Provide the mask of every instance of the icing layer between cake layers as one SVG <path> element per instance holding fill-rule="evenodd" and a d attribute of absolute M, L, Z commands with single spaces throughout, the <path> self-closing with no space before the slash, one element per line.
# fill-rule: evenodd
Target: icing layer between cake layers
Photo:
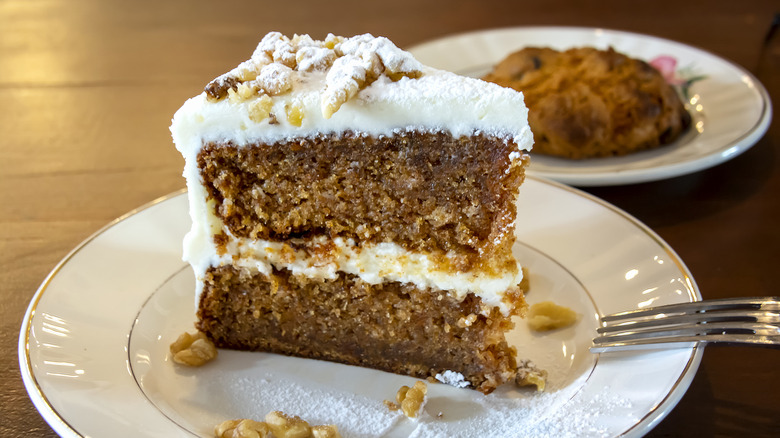
<path fill-rule="evenodd" d="M 443 132 L 455 138 L 476 135 L 487 135 L 518 145 L 517 153 L 510 154 L 511 166 L 522 166 L 522 151 L 530 150 L 533 139 L 527 124 L 527 111 L 520 93 L 491 84 L 419 65 L 409 54 L 394 47 L 383 47 L 383 56 L 396 64 L 414 68 L 414 77 L 391 78 L 382 74 L 347 98 L 332 115 L 323 111 L 324 94 L 334 82 L 332 71 L 295 71 L 286 78 L 291 87 L 282 93 L 238 97 L 234 94 L 216 101 L 204 93 L 189 100 L 174 116 L 171 131 L 177 148 L 185 158 L 184 175 L 187 181 L 192 227 L 184 241 L 184 259 L 192 264 L 196 274 L 201 279 L 209 267 L 231 264 L 270 273 L 271 266 L 314 277 L 331 278 L 339 271 L 356 275 L 364 281 L 374 284 L 385 281 L 411 282 L 418 286 L 451 291 L 459 300 L 471 291 L 488 305 L 497 306 L 505 313 L 511 311 L 502 300 L 507 289 L 518 284 L 523 277 L 520 268 L 489 275 L 482 272 L 459 273 L 441 268 L 438 262 L 444 254 L 411 253 L 392 243 L 364 245 L 358 248 L 350 240 L 338 239 L 331 241 L 333 249 L 329 260 L 319 260 L 301 251 L 292 253 L 282 250 L 282 243 L 234 237 L 215 214 L 213 202 L 205 202 L 208 196 L 198 169 L 197 158 L 204 144 L 230 141 L 232 145 L 275 144 L 302 138 L 348 132 L 368 136 L 390 136 L 402 132 Z M 213 237 L 220 234 L 228 235 L 228 255 L 221 255 Z M 257 118 L 256 109 L 260 99 L 265 99 L 264 117 Z M 378 40 L 361 36 L 356 39 L 374 44 Z M 359 59 L 366 58 L 365 53 L 356 50 Z M 309 242 L 315 247 L 325 242 Z"/>
<path fill-rule="evenodd" d="M 286 243 L 236 237 L 226 228 L 220 229 L 228 239 L 222 251 L 213 242 L 212 235 L 205 228 L 193 229 L 185 239 L 185 260 L 191 263 L 200 279 L 210 267 L 229 265 L 269 275 L 273 268 L 290 270 L 292 274 L 321 279 L 336 279 L 339 272 L 358 276 L 361 280 L 371 284 L 379 284 L 390 281 L 415 284 L 419 288 L 429 288 L 446 291 L 457 300 L 463 300 L 470 292 L 480 297 L 485 305 L 498 307 L 503 314 L 509 314 L 514 307 L 504 301 L 506 290 L 522 282 L 522 269 L 509 270 L 491 275 L 479 271 L 455 272 L 442 267 L 454 264 L 446 262 L 457 257 L 453 254 L 436 254 L 409 251 L 394 243 L 388 242 L 358 245 L 351 239 L 338 238 L 332 239 L 321 236 L 305 241 L 295 241 L 296 249 Z M 219 221 L 215 216 L 211 215 L 214 221 Z M 195 299 L 199 300 L 200 289 Z"/>

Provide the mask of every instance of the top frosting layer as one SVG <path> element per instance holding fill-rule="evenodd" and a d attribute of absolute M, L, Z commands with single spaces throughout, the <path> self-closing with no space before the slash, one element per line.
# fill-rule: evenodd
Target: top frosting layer
<path fill-rule="evenodd" d="M 399 130 L 438 131 L 450 132 L 456 137 L 480 132 L 513 141 L 521 149 L 530 149 L 532 141 L 522 94 L 507 88 L 423 66 L 408 53 L 398 48 L 386 38 L 376 38 L 368 34 L 347 38 L 330 35 L 323 41 L 316 41 L 306 35 L 288 38 L 274 31 L 264 37 L 250 59 L 209 83 L 204 92 L 186 102 L 174 117 L 172 129 L 177 146 L 182 150 L 186 138 L 196 134 L 199 142 L 192 142 L 191 147 L 198 148 L 200 141 L 214 141 L 229 138 L 235 143 L 258 142 L 273 143 L 298 137 L 352 131 L 373 135 L 388 135 Z"/>

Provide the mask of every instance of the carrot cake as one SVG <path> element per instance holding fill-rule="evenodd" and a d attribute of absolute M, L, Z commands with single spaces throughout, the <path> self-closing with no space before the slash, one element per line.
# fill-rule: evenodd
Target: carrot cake
<path fill-rule="evenodd" d="M 171 128 L 175 145 L 184 157 L 192 227 L 184 241 L 184 258 L 192 265 L 196 278 L 197 327 L 221 348 L 262 351 L 333 361 L 419 377 L 458 376 L 457 383 L 487 393 L 516 377 L 516 351 L 504 339 L 513 317 L 527 308 L 519 286 L 523 274 L 512 253 L 517 195 L 533 140 L 521 92 L 427 67 L 386 39 L 365 35 L 346 38 L 329 35 L 321 42 L 303 34 L 290 38 L 275 32 L 264 36 L 249 60 L 209 83 L 201 94 L 187 101 L 175 114 Z"/>

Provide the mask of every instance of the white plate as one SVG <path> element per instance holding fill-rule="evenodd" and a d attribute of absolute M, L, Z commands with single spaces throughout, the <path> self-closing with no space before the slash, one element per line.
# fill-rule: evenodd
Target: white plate
<path fill-rule="evenodd" d="M 576 310 L 581 315 L 576 326 L 546 334 L 532 334 L 521 320 L 509 337 L 521 354 L 549 371 L 549 391 L 540 394 L 506 385 L 490 395 L 443 385 L 429 385 L 428 415 L 417 424 L 385 409 L 382 400 L 392 400 L 398 387 L 415 381 L 408 377 L 338 364 L 259 353 L 221 351 L 217 360 L 197 369 L 180 368 L 169 360 L 167 348 L 177 335 L 193 328 L 194 284 L 190 268 L 181 261 L 181 239 L 190 226 L 186 196 L 181 193 L 155 201 L 111 223 L 71 252 L 51 273 L 34 296 L 24 320 L 18 346 L 23 379 L 32 401 L 52 428 L 65 437 L 139 437 L 209 436 L 214 425 L 228 418 L 262 418 L 268 411 L 279 409 L 316 423 L 337 423 L 345 436 L 453 436 L 488 430 L 493 437 L 519 433 L 528 436 L 641 436 L 664 417 L 685 392 L 699 364 L 701 348 L 597 356 L 587 352 L 600 314 L 646 306 L 691 301 L 701 298 L 693 279 L 679 257 L 657 235 L 625 213 L 597 199 L 560 184 L 529 178 L 521 190 L 516 254 L 530 270 L 531 289 L 529 303 L 550 299 Z"/>
<path fill-rule="evenodd" d="M 655 37 L 619 31 L 590 28 L 548 27 L 520 27 L 473 32 L 451 36 L 414 46 L 408 50 L 423 63 L 438 68 L 470 76 L 479 77 L 490 71 L 494 65 L 511 53 L 527 46 L 542 46 L 561 50 L 573 47 L 591 46 L 602 49 L 609 47 L 633 57 L 649 61 L 659 56 L 676 57 L 679 76 L 686 78 L 702 75 L 706 77 L 693 83 L 690 88 L 688 106 L 694 120 L 692 129 L 674 143 L 654 150 L 640 152 L 623 157 L 571 160 L 535 154 L 530 169 L 531 173 L 569 184 L 581 186 L 615 185 L 653 181 L 686 174 L 705 169 L 733 158 L 748 149 L 764 135 L 771 121 L 771 102 L 767 92 L 757 79 L 744 69 L 708 52 L 680 43 Z"/>

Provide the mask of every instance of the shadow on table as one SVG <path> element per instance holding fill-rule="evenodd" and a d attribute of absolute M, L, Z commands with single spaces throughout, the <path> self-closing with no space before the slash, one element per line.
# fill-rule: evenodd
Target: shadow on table
<path fill-rule="evenodd" d="M 654 229 L 690 221 L 715 214 L 737 203 L 741 203 L 760 191 L 773 174 L 776 158 L 776 152 L 768 137 L 764 137 L 758 144 L 732 160 L 709 169 L 691 174 L 660 181 L 622 186 L 582 188 L 586 191 L 623 209 Z"/>
<path fill-rule="evenodd" d="M 695 377 L 685 395 L 667 417 L 648 434 L 646 438 L 669 437 L 710 437 L 714 436 L 735 437 L 777 437 L 780 430 L 780 418 L 777 414 L 777 403 L 779 394 L 775 390 L 777 383 L 763 381 L 763 390 L 754 391 L 762 387 L 762 379 L 775 379 L 774 367 L 764 365 L 778 360 L 777 351 L 763 350 L 750 347 L 714 346 L 708 347 Z M 745 360 L 753 360 L 752 365 L 738 366 Z"/>

